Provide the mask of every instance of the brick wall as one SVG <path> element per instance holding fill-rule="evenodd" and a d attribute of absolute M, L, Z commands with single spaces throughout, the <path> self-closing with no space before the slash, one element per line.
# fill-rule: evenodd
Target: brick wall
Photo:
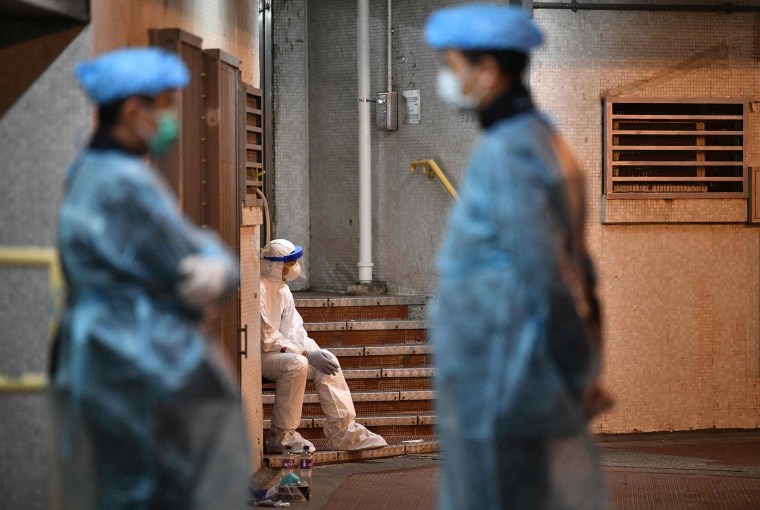
<path fill-rule="evenodd" d="M 617 432 L 722 427 L 760 427 L 760 370 L 759 331 L 760 238 L 756 228 L 745 225 L 746 208 L 723 200 L 685 201 L 607 201 L 601 199 L 602 151 L 602 99 L 605 95 L 641 97 L 721 97 L 757 99 L 760 50 L 756 37 L 760 24 L 758 15 L 734 14 L 619 12 L 580 12 L 537 10 L 534 18 L 547 31 L 547 43 L 534 57 L 531 80 L 537 101 L 550 112 L 579 155 L 588 175 L 589 211 L 587 237 L 599 268 L 605 312 L 605 329 L 607 341 L 606 381 L 618 400 L 617 408 L 594 424 L 598 431 Z M 602 225 L 600 203 L 613 211 L 617 220 L 639 222 L 675 220 L 682 223 L 705 209 L 713 214 L 711 221 L 735 221 L 731 224 L 648 224 Z M 760 150 L 756 113 L 751 113 L 747 133 L 749 166 L 757 166 Z"/>

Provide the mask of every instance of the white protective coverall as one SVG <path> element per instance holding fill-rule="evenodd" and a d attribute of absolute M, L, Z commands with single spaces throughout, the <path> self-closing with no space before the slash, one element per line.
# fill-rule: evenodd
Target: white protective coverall
<path fill-rule="evenodd" d="M 315 446 L 295 431 L 300 422 L 305 388 L 307 379 L 314 382 L 320 403 L 327 420 L 323 429 L 328 441 L 328 448 L 334 450 L 358 450 L 382 447 L 387 444 L 383 438 L 355 422 L 356 414 L 349 389 L 335 357 L 328 351 L 321 350 L 318 344 L 306 334 L 302 318 L 295 307 L 293 296 L 289 288 L 284 282 L 283 269 L 287 261 L 295 260 L 302 255 L 302 250 L 286 240 L 274 240 L 264 249 L 261 267 L 260 301 L 261 319 L 262 375 L 276 382 L 275 400 L 269 439 L 266 444 L 269 452 L 282 452 L 287 444 L 295 451 L 301 451 L 305 445 L 313 451 Z M 339 367 L 334 375 L 325 374 L 309 364 L 309 354 L 321 351 Z M 295 261 L 296 266 L 288 269 L 288 280 L 294 279 L 293 274 L 300 274 L 300 265 Z"/>

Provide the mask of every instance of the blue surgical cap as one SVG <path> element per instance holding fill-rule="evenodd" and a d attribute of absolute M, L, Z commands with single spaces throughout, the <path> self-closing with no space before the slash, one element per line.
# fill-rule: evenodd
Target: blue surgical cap
<path fill-rule="evenodd" d="M 438 10 L 431 15 L 425 27 L 425 36 L 429 45 L 437 49 L 454 48 L 464 50 L 507 50 L 522 53 L 527 53 L 534 48 L 540 46 L 543 40 L 543 36 L 539 28 L 521 8 L 490 4 L 468 4 Z"/>
<path fill-rule="evenodd" d="M 98 104 L 105 104 L 135 95 L 154 96 L 167 90 L 181 88 L 188 84 L 189 78 L 188 70 L 180 58 L 175 54 L 159 48 L 142 48 L 136 47 L 112 51 L 89 61 L 82 62 L 77 65 L 75 73 L 80 83 L 92 101 Z"/>

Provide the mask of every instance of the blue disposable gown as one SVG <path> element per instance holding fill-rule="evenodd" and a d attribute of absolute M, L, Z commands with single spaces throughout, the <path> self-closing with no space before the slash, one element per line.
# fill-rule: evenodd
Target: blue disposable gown
<path fill-rule="evenodd" d="M 69 170 L 59 226 L 59 250 L 68 285 L 67 299 L 53 356 L 52 394 L 56 421 L 54 507 L 77 509 L 223 509 L 246 508 L 246 493 L 251 470 L 247 439 L 237 391 L 216 347 L 199 330 L 200 313 L 185 307 L 176 294 L 179 261 L 192 253 L 229 260 L 231 285 L 238 279 L 232 257 L 216 239 L 184 220 L 171 195 L 142 159 L 117 150 L 87 149 Z"/>
<path fill-rule="evenodd" d="M 440 436 L 445 457 L 443 478 L 440 487 L 439 507 L 444 509 L 489 508 L 527 509 L 542 508 L 603 508 L 604 492 L 595 451 L 586 432 L 587 418 L 583 410 L 583 395 L 597 374 L 597 350 L 592 269 L 583 242 L 583 186 L 581 176 L 560 137 L 539 113 L 528 111 L 490 125 L 472 157 L 463 184 L 460 202 L 453 208 L 448 229 L 437 262 L 441 280 L 431 312 L 431 336 L 436 355 L 436 386 Z"/>

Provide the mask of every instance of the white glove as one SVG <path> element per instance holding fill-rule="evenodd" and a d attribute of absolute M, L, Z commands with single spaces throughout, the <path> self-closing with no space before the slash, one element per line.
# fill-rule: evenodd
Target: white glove
<path fill-rule="evenodd" d="M 224 293 L 230 273 L 230 268 L 226 260 L 219 258 L 210 258 L 197 255 L 191 255 L 181 260 L 178 269 L 182 279 L 177 288 L 180 298 L 187 304 L 198 309 L 201 309 L 220 300 Z"/>
<path fill-rule="evenodd" d="M 340 366 L 336 357 L 331 352 L 321 349 L 312 351 L 307 354 L 308 363 L 320 372 L 327 375 L 334 375 L 339 372 Z"/>

